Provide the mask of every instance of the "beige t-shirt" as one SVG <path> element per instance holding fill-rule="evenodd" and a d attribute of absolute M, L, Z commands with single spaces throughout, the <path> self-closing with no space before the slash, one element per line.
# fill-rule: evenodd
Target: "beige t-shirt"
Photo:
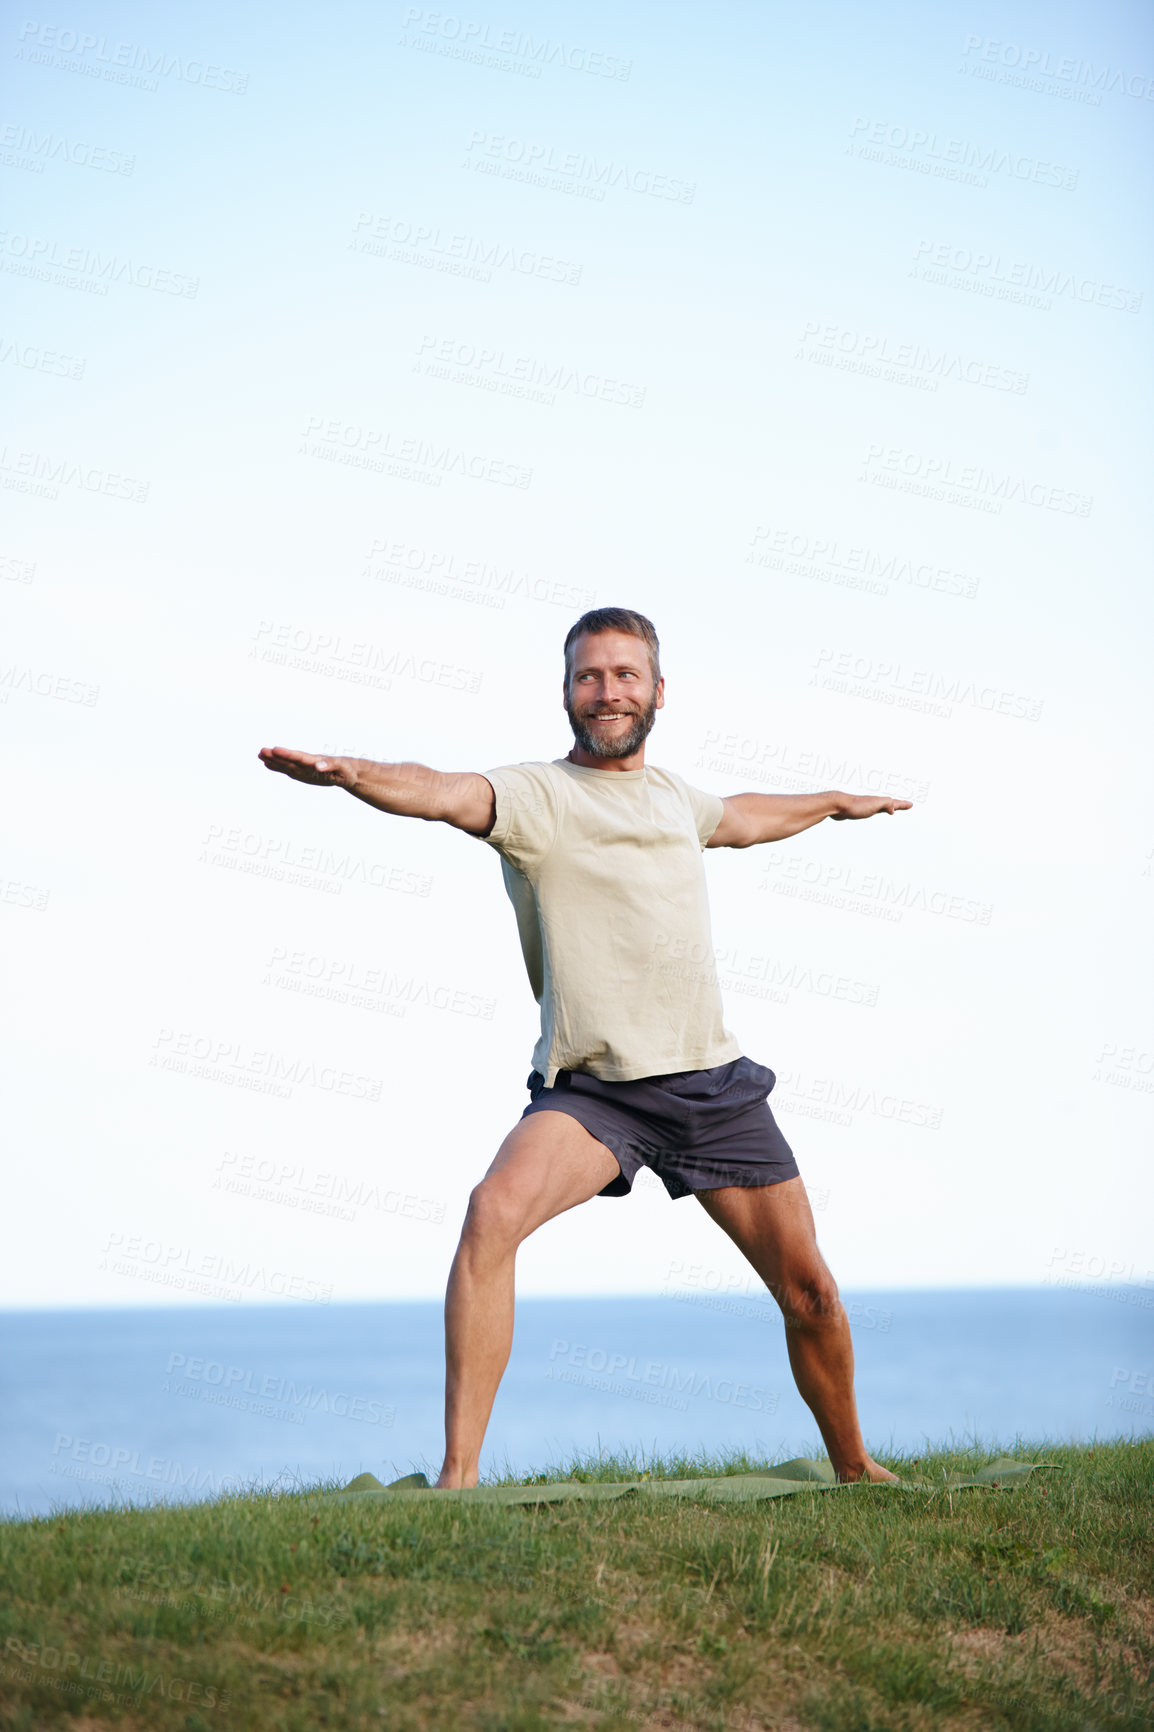
<path fill-rule="evenodd" d="M 582 1070 L 608 1082 L 712 1067 L 741 1057 L 741 1045 L 725 1027 L 715 969 L 702 850 L 722 817 L 722 798 L 695 788 L 670 771 L 647 766 L 635 771 L 595 771 L 562 759 L 509 766 L 485 772 L 496 793 L 496 819 L 485 841 L 500 853 L 506 890 L 513 904 L 530 985 L 541 1008 L 541 1033 L 532 1060 L 550 1088 L 559 1070 Z"/>

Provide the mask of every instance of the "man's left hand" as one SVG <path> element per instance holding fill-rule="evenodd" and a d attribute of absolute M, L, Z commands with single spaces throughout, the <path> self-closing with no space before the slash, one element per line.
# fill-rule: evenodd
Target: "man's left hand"
<path fill-rule="evenodd" d="M 913 802 L 887 797 L 843 795 L 841 809 L 830 815 L 835 820 L 867 818 L 882 812 L 893 814 L 897 809 L 911 809 Z"/>

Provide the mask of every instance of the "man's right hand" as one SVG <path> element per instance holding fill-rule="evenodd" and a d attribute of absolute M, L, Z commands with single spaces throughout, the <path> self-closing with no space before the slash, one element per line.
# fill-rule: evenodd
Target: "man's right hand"
<path fill-rule="evenodd" d="M 341 787 L 366 803 L 388 814 L 444 822 L 475 836 L 488 836 L 495 819 L 495 797 L 492 785 L 483 775 L 473 772 L 441 773 L 416 763 L 385 764 L 363 759 L 318 756 L 287 748 L 262 748 L 258 754 L 265 767 L 312 785 Z"/>
<path fill-rule="evenodd" d="M 262 748 L 258 755 L 268 769 L 286 774 L 299 781 L 322 786 L 338 786 L 352 791 L 357 782 L 357 769 L 354 761 L 349 759 L 318 756 L 287 748 Z"/>

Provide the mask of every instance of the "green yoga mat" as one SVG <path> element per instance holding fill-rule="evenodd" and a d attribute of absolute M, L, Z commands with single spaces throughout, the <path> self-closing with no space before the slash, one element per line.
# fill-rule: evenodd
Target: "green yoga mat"
<path fill-rule="evenodd" d="M 553 1484 L 489 1486 L 437 1493 L 437 1497 L 478 1503 L 526 1506 L 576 1501 L 609 1501 L 626 1497 L 690 1497 L 709 1502 L 758 1501 L 809 1491 L 853 1491 L 870 1482 L 837 1482 L 830 1462 L 798 1458 L 763 1472 L 684 1480 L 643 1479 L 615 1482 L 557 1482 Z M 1007 1489 L 1025 1480 L 1035 1469 L 1057 1466 L 1053 1463 L 1028 1464 L 1001 1457 L 971 1475 L 954 1473 L 936 1481 L 902 1480 L 885 1486 L 894 1491 L 940 1492 L 972 1488 Z M 362 1473 L 340 1492 L 323 1494 L 326 1501 L 393 1501 L 429 1497 L 433 1490 L 423 1472 L 411 1474 L 384 1486 L 372 1473 Z"/>

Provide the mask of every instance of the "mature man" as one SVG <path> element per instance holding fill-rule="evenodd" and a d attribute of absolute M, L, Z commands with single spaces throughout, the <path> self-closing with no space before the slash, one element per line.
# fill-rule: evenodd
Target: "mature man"
<path fill-rule="evenodd" d="M 641 1165 L 654 1169 L 674 1199 L 693 1193 L 762 1277 L 782 1309 L 792 1371 L 841 1479 L 893 1480 L 866 1452 L 857 1417 L 849 1320 L 820 1252 L 803 1180 L 767 1103 L 775 1074 L 747 1057 L 724 1023 L 713 969 L 670 965 L 669 955 L 712 956 L 702 849 L 780 841 L 828 818 L 858 819 L 911 806 L 908 801 L 840 793 L 715 796 L 645 763 L 645 741 L 665 700 L 657 634 L 646 616 L 625 608 L 600 608 L 583 615 L 566 635 L 563 701 L 576 741 L 567 758 L 447 775 L 417 764 L 326 758 L 280 748 L 261 749 L 265 767 L 311 784 L 339 786 L 385 812 L 447 823 L 489 843 L 499 854 L 542 1024 L 529 1083 L 531 1100 L 471 1197 L 446 1296 L 446 1451 L 439 1486 L 475 1486 L 482 1442 L 513 1340 L 515 1255 L 520 1243 L 544 1222 L 598 1195 L 626 1196 Z"/>

